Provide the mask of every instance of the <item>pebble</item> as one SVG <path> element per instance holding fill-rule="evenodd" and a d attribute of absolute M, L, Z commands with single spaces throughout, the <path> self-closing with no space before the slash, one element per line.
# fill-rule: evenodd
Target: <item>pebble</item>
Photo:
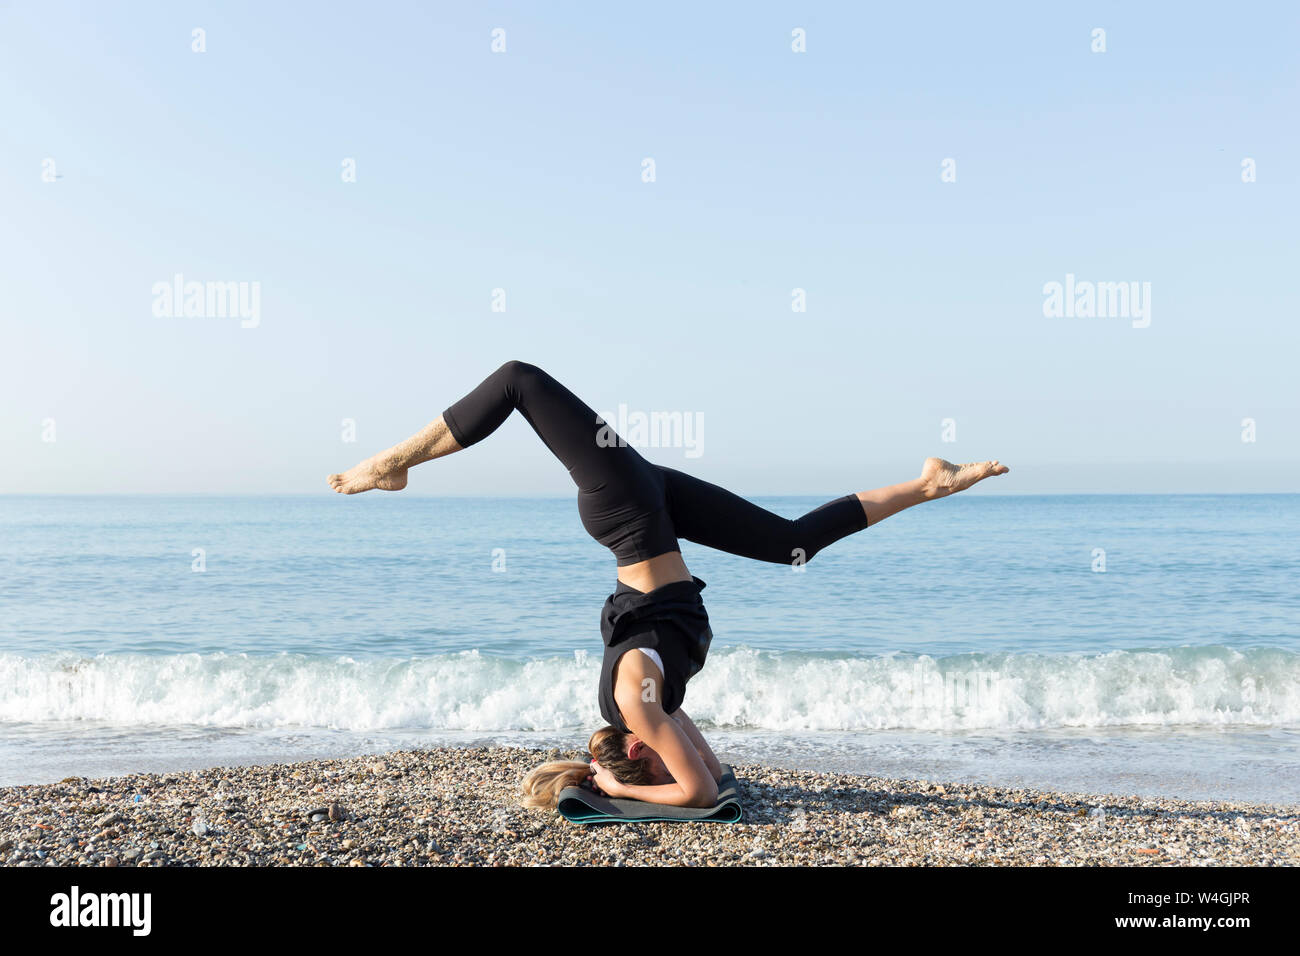
<path fill-rule="evenodd" d="M 526 771 L 547 759 L 583 759 L 582 752 L 504 747 L 471 747 L 400 751 L 374 756 L 240 767 L 0 788 L 0 849 L 9 865 L 210 865 L 445 866 L 534 865 L 723 865 L 740 866 L 1015 865 L 1300 865 L 1300 806 L 1072 793 L 736 765 L 746 815 L 740 824 L 689 825 L 662 823 L 592 828 L 570 824 L 553 812 L 520 807 L 519 784 Z M 318 792 L 320 803 L 303 808 L 302 794 Z"/>

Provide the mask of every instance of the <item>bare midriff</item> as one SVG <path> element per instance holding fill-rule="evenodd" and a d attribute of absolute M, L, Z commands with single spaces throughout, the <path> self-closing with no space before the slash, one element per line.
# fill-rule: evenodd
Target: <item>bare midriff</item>
<path fill-rule="evenodd" d="M 641 592 L 646 593 L 668 584 L 681 581 L 692 581 L 692 576 L 685 564 L 679 550 L 658 555 L 643 561 L 618 567 L 617 579 L 629 587 Z"/>

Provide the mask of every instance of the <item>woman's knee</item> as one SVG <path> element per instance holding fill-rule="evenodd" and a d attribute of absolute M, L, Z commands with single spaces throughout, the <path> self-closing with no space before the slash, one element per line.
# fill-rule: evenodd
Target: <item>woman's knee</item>
<path fill-rule="evenodd" d="M 529 364 L 519 360 L 508 360 L 499 367 L 496 374 L 502 376 L 512 379 L 524 374 L 525 370 L 532 368 Z"/>
<path fill-rule="evenodd" d="M 496 374 L 503 377 L 512 385 L 520 388 L 524 388 L 531 384 L 546 378 L 546 373 L 537 366 L 518 360 L 508 360 L 498 369 Z"/>
<path fill-rule="evenodd" d="M 772 564 L 781 564 L 791 566 L 806 564 L 817 551 L 807 546 L 807 542 L 801 539 L 796 528 L 785 525 L 768 527 L 752 538 L 746 556 Z"/>
<path fill-rule="evenodd" d="M 785 562 L 795 566 L 807 565 L 820 550 L 814 543 L 809 541 L 798 524 L 792 521 L 784 545 L 786 553 Z"/>

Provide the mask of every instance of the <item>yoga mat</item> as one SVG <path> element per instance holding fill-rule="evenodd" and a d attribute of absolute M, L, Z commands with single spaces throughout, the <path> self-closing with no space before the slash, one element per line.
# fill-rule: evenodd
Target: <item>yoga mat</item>
<path fill-rule="evenodd" d="M 579 824 L 645 822 L 710 822 L 737 823 L 743 816 L 737 781 L 730 765 L 721 764 L 722 777 L 718 784 L 718 800 L 712 808 L 679 807 L 620 798 L 608 798 L 581 787 L 566 787 L 559 795 L 558 810 L 568 821 Z"/>

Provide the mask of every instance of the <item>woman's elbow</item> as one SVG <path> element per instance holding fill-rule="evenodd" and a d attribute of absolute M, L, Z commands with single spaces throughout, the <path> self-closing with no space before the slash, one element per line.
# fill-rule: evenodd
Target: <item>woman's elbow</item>
<path fill-rule="evenodd" d="M 711 808 L 716 804 L 718 796 L 718 790 L 716 782 L 710 779 L 706 784 L 702 784 L 687 791 L 687 806 L 694 808 Z"/>

